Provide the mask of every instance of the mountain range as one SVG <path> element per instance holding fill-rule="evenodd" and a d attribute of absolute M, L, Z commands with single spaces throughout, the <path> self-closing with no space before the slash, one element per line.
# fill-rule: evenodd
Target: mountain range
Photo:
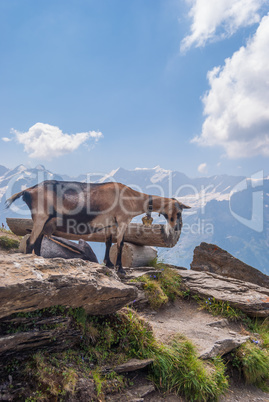
<path fill-rule="evenodd" d="M 191 210 L 183 210 L 183 226 L 180 239 L 176 246 L 170 249 L 160 248 L 158 252 L 159 258 L 168 263 L 188 267 L 192 259 L 194 248 L 203 241 L 213 243 L 226 250 L 236 257 L 269 275 L 269 177 L 263 177 L 262 172 L 258 172 L 249 178 L 243 176 L 217 175 L 209 177 L 189 178 L 184 173 L 162 169 L 159 165 L 152 169 L 140 168 L 129 170 L 119 168 L 112 171 L 108 174 L 96 173 L 82 174 L 76 178 L 63 174 L 58 174 L 48 171 L 42 164 L 30 169 L 21 164 L 12 170 L 0 165 L 0 223 L 6 225 L 5 217 L 15 217 L 26 218 L 30 217 L 29 210 L 21 200 L 13 204 L 16 208 L 5 210 L 5 200 L 13 194 L 44 180 L 68 180 L 86 182 L 98 182 L 117 181 L 148 194 L 170 197 L 175 197 L 185 204 L 191 206 Z M 104 245 L 97 243 L 91 243 L 100 261 L 103 259 Z M 153 214 L 155 224 L 163 221 L 157 214 Z M 134 221 L 141 221 L 141 217 L 136 217 Z"/>

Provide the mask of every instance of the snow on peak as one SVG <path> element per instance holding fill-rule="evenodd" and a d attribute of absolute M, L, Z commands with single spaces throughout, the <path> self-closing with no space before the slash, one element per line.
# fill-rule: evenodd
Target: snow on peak
<path fill-rule="evenodd" d="M 167 170 L 162 168 L 158 165 L 153 168 L 140 168 L 138 167 L 133 170 L 138 171 L 143 171 L 151 173 L 153 173 L 153 175 L 150 179 L 150 180 L 152 183 L 156 183 L 163 180 L 165 178 L 169 176 L 172 172 L 171 170 Z"/>
<path fill-rule="evenodd" d="M 155 183 L 159 182 L 168 177 L 172 174 L 172 172 L 171 170 L 167 170 L 160 167 L 161 166 L 156 166 L 156 167 L 152 169 L 156 172 L 155 173 L 151 178 L 151 182 L 154 183 Z"/>
<path fill-rule="evenodd" d="M 38 170 L 46 170 L 46 168 L 44 167 L 45 166 L 40 164 L 36 166 L 35 169 Z"/>
<path fill-rule="evenodd" d="M 22 164 L 17 167 L 17 172 L 21 173 L 22 172 L 28 169 Z"/>

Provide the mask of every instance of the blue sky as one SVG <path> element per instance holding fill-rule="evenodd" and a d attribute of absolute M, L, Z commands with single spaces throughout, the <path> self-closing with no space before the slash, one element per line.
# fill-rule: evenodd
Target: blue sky
<path fill-rule="evenodd" d="M 24 0 L 0 0 L 0 164 L 11 168 L 21 163 L 30 166 L 41 164 L 54 171 L 71 175 L 89 172 L 107 172 L 120 166 L 129 169 L 159 165 L 166 169 L 182 171 L 190 176 L 222 174 L 250 175 L 262 169 L 269 175 L 269 4 L 264 0 Z"/>

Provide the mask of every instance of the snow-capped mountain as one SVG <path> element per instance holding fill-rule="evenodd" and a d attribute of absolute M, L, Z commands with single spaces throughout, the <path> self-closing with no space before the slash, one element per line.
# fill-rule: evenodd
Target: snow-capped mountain
<path fill-rule="evenodd" d="M 4 201 L 14 193 L 48 179 L 96 182 L 118 181 L 144 193 L 169 197 L 175 197 L 192 208 L 183 212 L 183 227 L 181 236 L 177 245 L 171 249 L 159 248 L 158 253 L 160 258 L 167 262 L 188 267 L 191 262 L 194 248 L 203 241 L 214 243 L 223 248 L 238 258 L 269 275 L 269 177 L 263 178 L 259 172 L 250 178 L 239 176 L 218 175 L 210 177 L 190 178 L 183 173 L 162 169 L 159 165 L 152 169 L 140 168 L 129 170 L 121 168 L 116 169 L 107 174 L 82 174 L 76 178 L 55 174 L 47 170 L 41 164 L 32 170 L 21 165 L 12 170 L 0 166 L 0 196 L 1 222 L 5 223 L 6 217 L 29 217 L 29 210 L 21 200 L 12 205 L 17 205 L 18 212 L 4 209 Z M 93 242 L 92 247 L 102 261 L 104 245 Z M 154 223 L 160 222 L 160 218 L 154 213 Z M 135 221 L 140 221 L 142 217 L 137 217 Z"/>
<path fill-rule="evenodd" d="M 5 166 L 0 165 L 0 177 L 4 175 L 8 170 Z"/>

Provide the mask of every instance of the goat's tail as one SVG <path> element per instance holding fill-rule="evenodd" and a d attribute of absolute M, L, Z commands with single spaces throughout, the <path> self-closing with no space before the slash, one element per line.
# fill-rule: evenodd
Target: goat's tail
<path fill-rule="evenodd" d="M 24 195 L 25 191 L 22 191 L 13 195 L 5 201 L 6 207 L 7 208 L 9 208 L 12 203 L 19 198 Z"/>

